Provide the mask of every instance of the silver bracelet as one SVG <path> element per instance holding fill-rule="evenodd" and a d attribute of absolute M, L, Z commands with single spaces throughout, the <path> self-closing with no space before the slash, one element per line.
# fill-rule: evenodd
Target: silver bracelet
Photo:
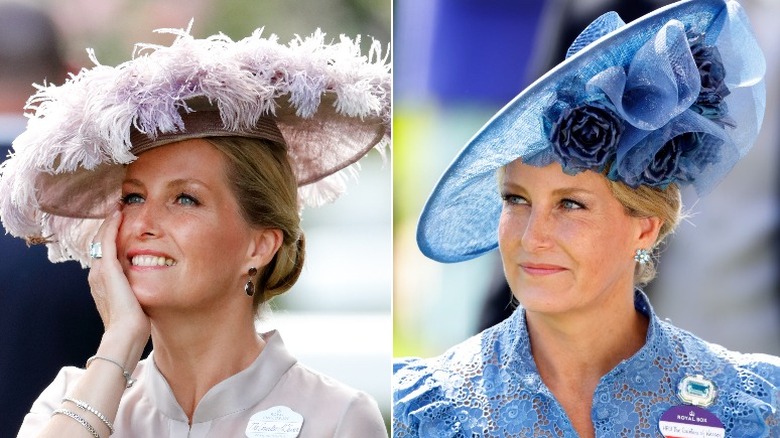
<path fill-rule="evenodd" d="M 84 401 L 67 397 L 62 398 L 62 402 L 70 402 L 74 404 L 79 408 L 93 414 L 105 424 L 109 430 L 111 435 L 114 433 L 114 429 L 113 425 L 109 419 L 103 414 Z"/>
<path fill-rule="evenodd" d="M 125 369 L 123 365 L 116 361 L 111 359 L 96 355 L 89 358 L 86 363 L 86 367 L 87 369 L 94 360 L 101 360 L 106 361 L 115 365 L 119 367 L 122 371 L 123 376 L 126 381 L 126 388 L 131 388 L 136 381 L 137 380 L 132 378 L 130 373 Z"/>
<path fill-rule="evenodd" d="M 101 438 L 95 428 L 87 421 L 76 413 L 66 409 L 57 409 L 51 414 L 54 416 L 60 414 L 67 416 L 73 419 L 78 422 L 90 432 L 94 438 Z"/>

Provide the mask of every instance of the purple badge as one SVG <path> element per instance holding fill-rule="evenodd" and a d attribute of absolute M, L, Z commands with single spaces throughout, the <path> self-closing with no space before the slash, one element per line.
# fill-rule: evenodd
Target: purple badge
<path fill-rule="evenodd" d="M 684 405 L 672 407 L 663 413 L 659 422 L 659 430 L 665 438 L 725 438 L 725 429 L 722 422 L 713 414 L 707 410 L 698 406 Z"/>

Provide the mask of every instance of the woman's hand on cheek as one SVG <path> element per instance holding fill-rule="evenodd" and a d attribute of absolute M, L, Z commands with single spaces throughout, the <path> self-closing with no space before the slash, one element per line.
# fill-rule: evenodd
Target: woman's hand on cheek
<path fill-rule="evenodd" d="M 143 311 L 132 290 L 117 257 L 117 248 L 116 241 L 119 227 L 122 220 L 122 213 L 117 209 L 106 218 L 97 233 L 93 241 L 102 245 L 102 259 L 92 259 L 92 264 L 88 278 L 92 294 L 101 317 L 103 321 L 106 333 L 118 334 L 132 344 L 139 343 L 146 344 L 150 335 L 150 321 L 148 317 Z"/>

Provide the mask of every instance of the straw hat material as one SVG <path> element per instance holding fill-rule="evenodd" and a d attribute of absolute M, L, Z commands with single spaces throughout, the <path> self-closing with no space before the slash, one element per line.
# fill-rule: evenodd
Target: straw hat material
<path fill-rule="evenodd" d="M 517 159 L 540 167 L 557 161 L 569 175 L 586 170 L 605 172 L 609 178 L 635 188 L 641 185 L 663 188 L 671 184 L 692 185 L 701 196 L 711 190 L 752 146 L 760 128 L 765 108 L 765 60 L 752 33 L 746 14 L 735 0 L 688 0 L 669 5 L 626 25 L 615 13 L 605 14 L 586 28 L 570 47 L 566 60 L 528 87 L 491 118 L 460 152 L 435 186 L 422 212 L 417 231 L 418 246 L 427 257 L 443 262 L 456 262 L 474 258 L 498 246 L 497 230 L 502 204 L 496 177 L 496 170 Z"/>

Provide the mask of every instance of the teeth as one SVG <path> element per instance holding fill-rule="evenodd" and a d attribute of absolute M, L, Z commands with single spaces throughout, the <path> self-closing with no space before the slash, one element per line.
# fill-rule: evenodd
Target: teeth
<path fill-rule="evenodd" d="M 168 259 L 168 258 L 149 255 L 140 255 L 134 256 L 131 260 L 132 266 L 173 266 L 177 263 L 172 259 Z"/>

